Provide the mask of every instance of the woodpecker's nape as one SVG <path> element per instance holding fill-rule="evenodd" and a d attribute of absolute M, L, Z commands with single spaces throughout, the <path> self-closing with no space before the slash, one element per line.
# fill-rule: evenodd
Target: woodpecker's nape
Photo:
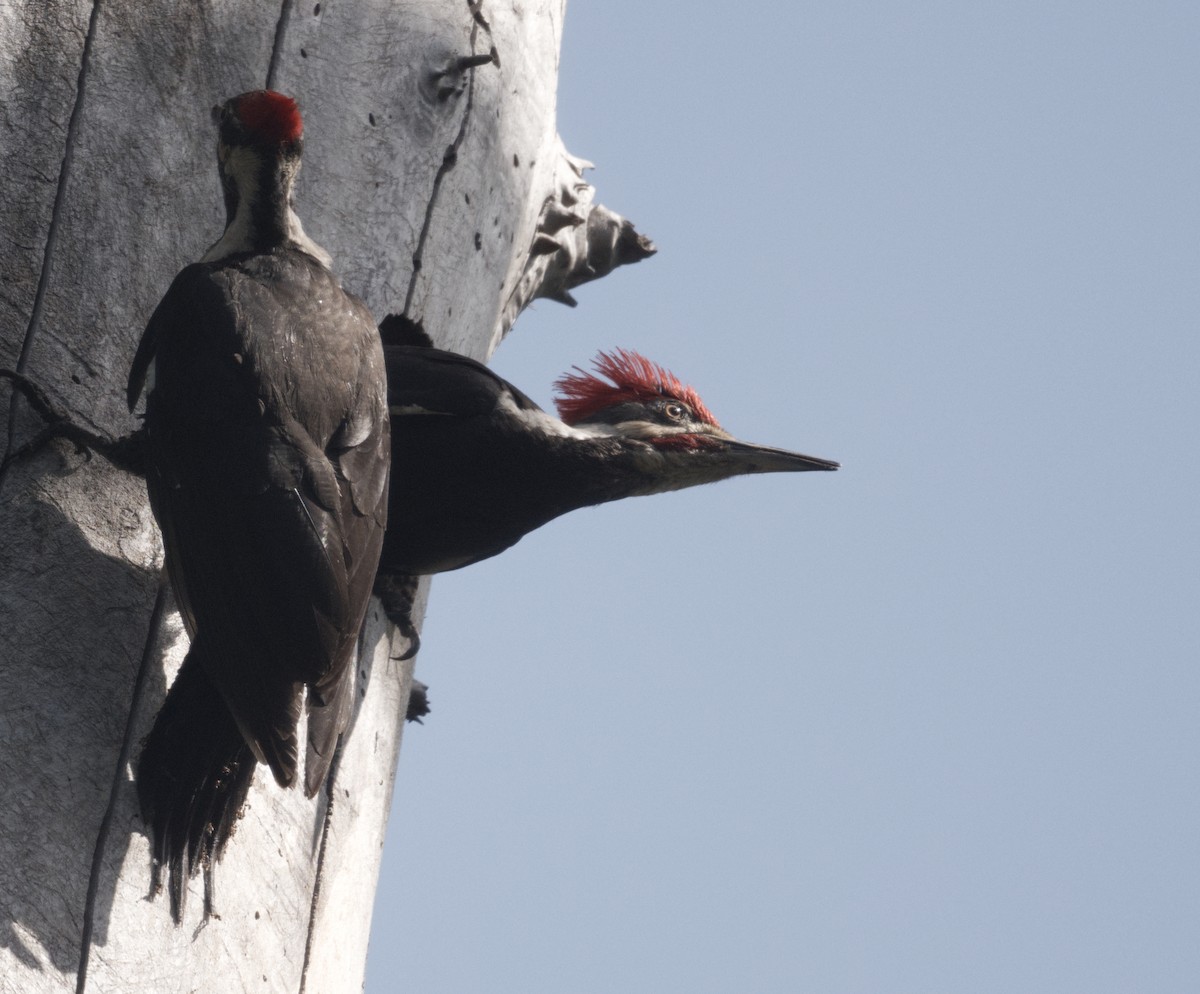
<path fill-rule="evenodd" d="M 218 162 L 227 211 L 226 230 L 201 261 L 181 271 L 151 317 L 131 367 L 127 397 L 133 410 L 153 365 L 153 386 L 146 399 L 144 450 L 150 503 L 162 530 L 168 574 L 192 643 L 143 749 L 136 774 L 139 799 L 150 833 L 156 887 L 166 869 L 173 917 L 180 921 L 188 877 L 205 869 L 206 916 L 211 909 L 211 872 L 232 832 L 258 763 L 266 764 L 281 787 L 296 783 L 301 767 L 297 725 L 303 709 L 309 711 L 303 787 L 310 797 L 322 786 L 350 711 L 356 647 L 383 539 L 390 454 L 384 363 L 377 328 L 362 301 L 342 291 L 324 251 L 307 237 L 291 206 L 292 187 L 300 162 L 302 123 L 295 100 L 266 90 L 235 96 L 218 111 Z"/>
<path fill-rule="evenodd" d="M 836 462 L 740 441 L 723 430 L 697 394 L 662 367 L 629 350 L 598 355 L 594 374 L 577 369 L 558 380 L 560 420 L 546 412 L 519 390 L 474 359 L 432 348 L 422 328 L 401 315 L 389 315 L 380 325 L 387 365 L 394 465 L 402 466 L 403 483 L 391 489 L 389 520 L 376 588 L 391 619 L 410 632 L 411 587 L 401 578 L 457 569 L 501 553 L 530 531 L 569 511 L 626 497 L 664 492 L 747 474 L 838 469 Z"/>

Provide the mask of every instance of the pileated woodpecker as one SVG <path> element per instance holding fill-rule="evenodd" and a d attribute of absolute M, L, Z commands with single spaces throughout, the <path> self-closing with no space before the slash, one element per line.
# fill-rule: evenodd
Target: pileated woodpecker
<path fill-rule="evenodd" d="M 740 441 L 724 431 L 696 393 L 661 366 L 625 349 L 597 356 L 594 375 L 577 368 L 557 381 L 559 419 L 549 414 L 511 384 L 471 358 L 433 348 L 422 329 L 405 317 L 390 314 L 380 325 L 387 365 L 394 465 L 403 466 L 403 479 L 392 488 L 378 587 L 391 618 L 410 632 L 411 587 L 404 578 L 456 569 L 499 554 L 534 529 L 569 511 L 631 496 L 655 494 L 748 474 L 838 469 L 836 462 Z"/>
<path fill-rule="evenodd" d="M 131 367 L 127 396 L 132 411 L 151 372 L 142 449 L 151 505 L 163 533 L 167 570 L 192 644 L 147 740 L 137 767 L 137 790 L 151 835 L 156 890 L 167 867 L 172 915 L 179 921 L 187 876 L 205 868 L 206 914 L 211 908 L 211 868 L 232 830 L 257 762 L 265 763 L 281 787 L 294 784 L 300 765 L 297 726 L 304 705 L 309 712 L 303 789 L 312 797 L 325 780 L 351 701 L 356 643 L 370 595 L 386 524 L 390 452 L 384 359 L 375 322 L 362 301 L 345 292 L 331 272 L 329 255 L 306 236 L 290 204 L 302 148 L 302 121 L 295 101 L 276 92 L 256 91 L 234 97 L 213 113 L 219 128 L 218 157 L 227 215 L 225 232 L 200 261 L 180 271 L 150 320 Z"/>

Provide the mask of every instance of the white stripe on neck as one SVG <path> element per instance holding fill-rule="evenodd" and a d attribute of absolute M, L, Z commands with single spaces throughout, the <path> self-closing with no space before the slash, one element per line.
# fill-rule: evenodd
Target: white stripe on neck
<path fill-rule="evenodd" d="M 221 238 L 209 248 L 202 258 L 202 262 L 218 261 L 232 255 L 254 251 L 252 212 L 253 206 L 259 195 L 258 179 L 262 161 L 253 150 L 243 147 L 231 148 L 222 168 L 234 178 L 238 193 L 238 207 L 233 221 L 228 224 Z M 301 222 L 289 204 L 285 218 L 286 229 L 282 243 L 310 255 L 327 269 L 332 269 L 332 257 L 305 233 Z"/>

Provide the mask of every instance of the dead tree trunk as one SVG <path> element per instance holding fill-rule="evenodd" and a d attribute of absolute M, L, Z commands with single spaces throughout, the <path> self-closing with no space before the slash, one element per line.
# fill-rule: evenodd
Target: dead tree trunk
<path fill-rule="evenodd" d="M 423 324 L 439 345 L 479 357 L 488 355 L 532 297 L 569 300 L 569 287 L 645 254 L 634 231 L 599 205 L 555 134 L 555 85 L 564 0 L 493 6 L 489 0 L 372 0 L 267 4 L 235 0 L 182 4 L 153 0 L 9 0 L 0 13 L 0 75 L 6 92 L 0 147 L 4 194 L 0 217 L 0 363 L 31 375 L 80 423 L 114 437 L 135 427 L 122 402 L 125 374 L 145 321 L 175 273 L 219 236 L 223 223 L 209 107 L 238 92 L 268 85 L 299 98 L 307 126 L 297 206 L 308 232 L 331 252 L 342 281 L 379 315 L 400 310 Z M 217 874 L 216 918 L 201 930 L 195 894 L 183 927 L 172 926 L 165 900 L 147 901 L 149 862 L 130 767 L 184 652 L 186 637 L 159 582 L 160 544 L 141 481 L 58 444 L 0 479 L 0 991 L 349 991 L 361 988 L 374 888 L 412 670 L 393 659 L 405 646 L 371 610 L 359 670 L 359 708 L 326 789 L 314 802 L 279 788 L 260 769 L 243 819 Z M 22 401 L 3 398 L 3 444 L 18 445 L 39 426 Z"/>

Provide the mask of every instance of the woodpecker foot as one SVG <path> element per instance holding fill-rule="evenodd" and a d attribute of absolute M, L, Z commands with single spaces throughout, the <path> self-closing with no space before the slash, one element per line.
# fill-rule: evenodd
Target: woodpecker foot
<path fill-rule="evenodd" d="M 22 374 L 6 368 L 0 368 L 0 379 L 7 379 L 25 396 L 31 407 L 47 424 L 29 441 L 6 456 L 0 464 L 0 475 L 11 465 L 33 457 L 52 439 L 61 438 L 71 442 L 79 453 L 90 456 L 93 452 L 99 454 L 116 467 L 137 476 L 146 476 L 145 437 L 144 429 L 113 440 L 83 428 L 73 423 L 67 415 L 56 408 L 40 385 Z"/>
<path fill-rule="evenodd" d="M 428 694 L 428 686 L 422 682 L 414 679 L 411 685 L 405 720 L 411 722 L 423 724 L 422 718 L 431 712 Z"/>
<path fill-rule="evenodd" d="M 376 578 L 374 588 L 375 594 L 379 597 L 386 616 L 409 642 L 409 648 L 395 659 L 402 661 L 415 657 L 420 649 L 420 636 L 412 620 L 412 615 L 419 577 L 402 574 L 390 574 L 380 573 Z"/>

